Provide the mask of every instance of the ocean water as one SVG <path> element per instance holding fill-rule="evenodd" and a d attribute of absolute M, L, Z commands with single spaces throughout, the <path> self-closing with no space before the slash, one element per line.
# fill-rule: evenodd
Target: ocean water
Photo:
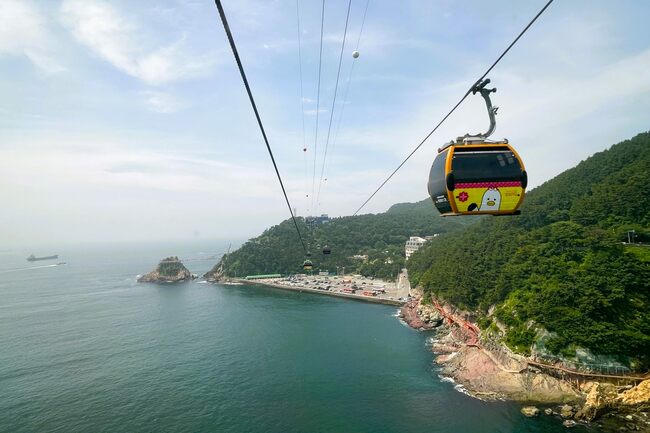
<path fill-rule="evenodd" d="M 426 344 L 427 334 L 411 330 L 398 321 L 393 307 L 254 286 L 225 286 L 194 282 L 178 285 L 136 284 L 136 276 L 152 269 L 160 258 L 172 254 L 187 258 L 201 258 L 224 249 L 223 245 L 204 243 L 172 245 L 78 247 L 59 252 L 66 265 L 41 267 L 54 262 L 25 262 L 30 251 L 0 252 L 0 432 L 375 432 L 380 433 L 437 432 L 555 432 L 565 430 L 554 417 L 524 418 L 515 403 L 478 401 L 455 390 L 453 383 L 441 381 Z M 188 269 L 199 274 L 209 269 L 215 261 L 187 261 Z M 571 431 L 588 431 L 583 426 Z"/>

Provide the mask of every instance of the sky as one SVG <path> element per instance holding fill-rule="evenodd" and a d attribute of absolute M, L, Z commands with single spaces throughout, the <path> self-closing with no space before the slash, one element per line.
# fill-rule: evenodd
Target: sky
<path fill-rule="evenodd" d="M 212 0 L 62 0 L 0 0 L 0 244 L 7 246 L 37 243 L 249 238 L 290 216 Z M 321 4 L 319 0 L 223 0 L 224 7 L 292 205 L 300 216 L 326 213 L 332 216 L 351 215 L 478 78 L 545 3 L 541 0 L 438 0 L 370 1 L 362 34 L 360 30 L 366 0 L 352 0 L 336 103 L 332 108 L 348 1 L 326 0 L 319 105 L 318 90 Z M 508 138 L 523 158 L 532 188 L 613 144 L 650 129 L 650 35 L 647 29 L 650 2 L 639 0 L 556 0 L 489 76 L 498 91 L 491 97 L 499 109 L 494 139 Z M 439 146 L 457 136 L 487 129 L 488 121 L 483 100 L 477 95 L 467 100 L 362 211 L 383 212 L 393 203 L 425 199 L 428 170 Z M 322 170 L 325 146 L 329 155 Z M 358 44 L 359 58 L 351 57 Z"/>

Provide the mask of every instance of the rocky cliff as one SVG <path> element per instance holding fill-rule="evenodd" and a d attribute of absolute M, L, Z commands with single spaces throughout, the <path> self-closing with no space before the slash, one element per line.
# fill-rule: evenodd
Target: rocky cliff
<path fill-rule="evenodd" d="M 196 278 L 183 264 L 177 256 L 171 256 L 166 258 L 165 258 L 159 262 L 155 270 L 144 275 L 138 278 L 137 282 L 143 282 L 166 283 L 188 281 Z"/>
<path fill-rule="evenodd" d="M 441 375 L 452 378 L 464 387 L 469 394 L 482 399 L 499 399 L 546 404 L 566 403 L 557 410 L 548 407 L 543 413 L 563 418 L 565 427 L 571 427 L 577 423 L 594 421 L 607 424 L 608 430 L 617 429 L 640 431 L 650 431 L 650 417 L 647 413 L 650 409 L 650 378 L 635 386 L 618 386 L 612 383 L 583 382 L 578 389 L 577 382 L 571 382 L 546 374 L 528 362 L 526 357 L 513 353 L 510 349 L 479 329 L 471 313 L 463 311 L 432 297 L 430 303 L 422 304 L 422 291 L 418 288 L 411 291 L 411 299 L 401 310 L 400 317 L 410 326 L 419 330 L 436 330 L 432 338 L 431 350 L 437 355 L 436 361 L 441 367 Z M 522 410 L 526 416 L 537 416 L 542 412 L 533 406 L 528 406 Z"/>

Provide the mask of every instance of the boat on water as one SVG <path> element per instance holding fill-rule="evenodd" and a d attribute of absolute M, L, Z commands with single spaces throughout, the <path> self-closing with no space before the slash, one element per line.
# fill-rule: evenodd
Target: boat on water
<path fill-rule="evenodd" d="M 60 257 L 57 255 L 45 256 L 41 257 L 37 257 L 33 254 L 32 254 L 25 260 L 32 262 L 36 261 L 47 260 L 57 259 Z"/>

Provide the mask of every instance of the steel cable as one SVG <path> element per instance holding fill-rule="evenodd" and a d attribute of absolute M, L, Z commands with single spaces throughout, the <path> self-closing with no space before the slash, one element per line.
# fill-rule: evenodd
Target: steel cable
<path fill-rule="evenodd" d="M 250 87 L 230 29 L 220 0 L 215 0 L 216 5 L 225 31 L 234 56 L 251 104 L 270 157 L 272 162 L 286 202 L 298 236 L 305 254 L 308 252 L 300 231 L 283 183 L 280 173 L 271 148 L 262 122 L 254 99 Z"/>
<path fill-rule="evenodd" d="M 468 96 L 472 91 L 473 88 L 485 78 L 502 59 L 533 24 L 545 11 L 553 2 L 555 0 L 549 0 L 527 25 L 492 64 L 481 76 L 478 80 L 476 80 L 463 96 L 443 118 L 421 141 L 398 166 L 380 185 L 353 214 L 353 216 L 358 214 L 358 213 L 401 168 L 426 141 L 447 119 L 461 104 Z"/>

